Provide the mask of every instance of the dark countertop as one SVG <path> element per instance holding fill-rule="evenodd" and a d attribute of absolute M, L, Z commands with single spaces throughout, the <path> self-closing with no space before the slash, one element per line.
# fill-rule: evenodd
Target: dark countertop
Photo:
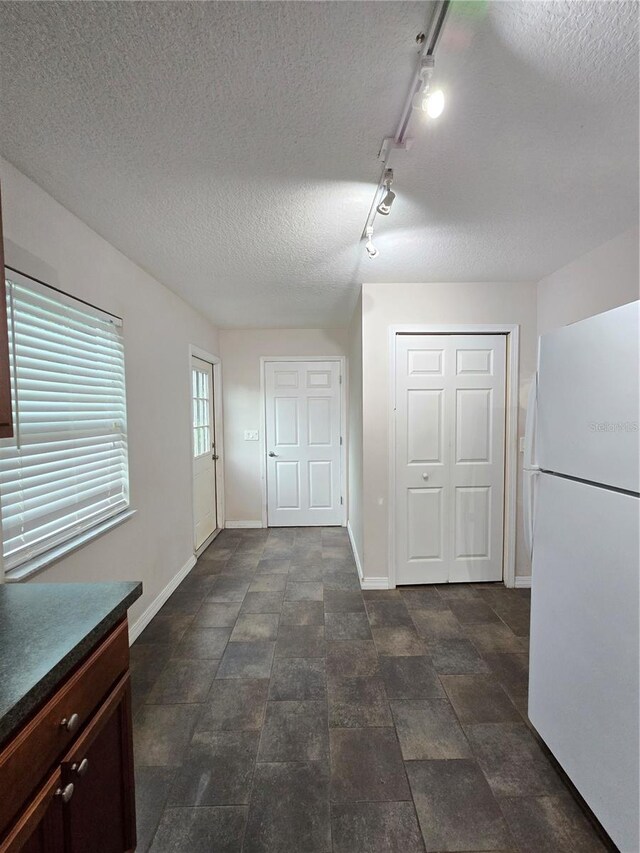
<path fill-rule="evenodd" d="M 10 737 L 55 690 L 58 685 L 126 613 L 127 609 L 142 593 L 142 584 L 138 582 L 115 582 L 111 583 L 37 583 L 0 585 L 0 744 Z"/>

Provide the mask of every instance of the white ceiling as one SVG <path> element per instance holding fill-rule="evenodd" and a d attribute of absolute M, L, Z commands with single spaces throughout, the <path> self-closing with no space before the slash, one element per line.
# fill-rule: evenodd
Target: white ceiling
<path fill-rule="evenodd" d="M 394 153 L 396 204 L 390 217 L 376 219 L 380 258 L 370 261 L 359 240 L 379 174 L 377 154 L 381 139 L 395 130 L 416 60 L 415 37 L 430 16 L 428 2 L 0 3 L 1 153 L 118 248 L 222 326 L 334 326 L 347 324 L 360 282 L 371 281 L 536 280 L 638 221 L 638 8 L 635 2 L 519 2 L 455 3 L 437 57 L 436 78 L 448 96 L 447 110 L 437 122 L 412 121 L 413 150 Z"/>

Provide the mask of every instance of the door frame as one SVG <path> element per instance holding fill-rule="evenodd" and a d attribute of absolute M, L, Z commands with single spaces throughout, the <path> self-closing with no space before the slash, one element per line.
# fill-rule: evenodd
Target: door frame
<path fill-rule="evenodd" d="M 346 416 L 347 412 L 347 386 L 346 357 L 342 356 L 260 356 L 260 433 L 261 467 L 261 516 L 263 529 L 268 527 L 267 495 L 266 434 L 266 365 L 270 362 L 335 362 L 339 364 L 341 381 L 340 406 L 340 430 L 342 441 L 340 452 L 340 462 L 341 470 L 340 475 L 342 506 L 341 519 L 341 526 L 346 528 L 348 503 L 347 486 L 347 444 L 348 440 Z"/>
<path fill-rule="evenodd" d="M 219 457 L 215 466 L 216 476 L 216 518 L 217 526 L 213 533 L 196 550 L 195 543 L 195 518 L 194 495 L 193 459 L 193 423 L 191 391 L 189 389 L 189 439 L 191 471 L 190 475 L 191 487 L 191 512 L 194 555 L 199 556 L 225 527 L 224 474 L 224 456 L 222 396 L 222 363 L 220 358 L 197 346 L 190 344 L 188 348 L 188 388 L 191 389 L 191 382 L 192 358 L 196 358 L 211 364 L 213 368 L 213 407 L 216 453 Z"/>
<path fill-rule="evenodd" d="M 396 588 L 396 542 L 395 529 L 396 507 L 396 477 L 395 454 L 396 432 L 395 404 L 396 392 L 396 335 L 403 334 L 480 335 L 505 335 L 507 348 L 506 365 L 504 496 L 503 533 L 503 581 L 506 587 L 515 587 L 517 512 L 518 448 L 519 366 L 519 324 L 405 324 L 389 326 L 389 398 L 388 402 L 389 416 L 389 476 L 388 549 L 389 588 Z"/>

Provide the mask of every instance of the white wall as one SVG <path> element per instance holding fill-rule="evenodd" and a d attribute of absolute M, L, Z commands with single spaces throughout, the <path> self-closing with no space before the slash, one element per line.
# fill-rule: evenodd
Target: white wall
<path fill-rule="evenodd" d="M 566 265 L 538 282 L 538 296 L 537 316 L 538 334 L 542 334 L 555 328 L 575 322 L 638 299 L 640 294 L 639 247 L 640 229 L 634 227 Z"/>
<path fill-rule="evenodd" d="M 362 402 L 363 380 L 362 341 L 362 295 L 360 294 L 348 332 L 349 343 L 348 360 L 348 419 L 349 423 L 348 436 L 348 523 L 353 545 L 357 554 L 357 558 L 362 565 L 363 543 L 363 520 L 362 509 L 363 487 L 362 452 L 363 406 Z"/>
<path fill-rule="evenodd" d="M 192 492 L 191 480 L 189 343 L 216 354 L 218 345 L 216 329 L 186 303 L 138 267 L 8 163 L 0 160 L 7 263 L 123 318 L 127 392 L 131 504 L 138 512 L 133 518 L 35 576 L 35 582 L 78 581 L 143 580 L 144 596 L 131 608 L 130 617 L 133 622 L 193 555 Z"/>
<path fill-rule="evenodd" d="M 364 284 L 362 293 L 363 357 L 363 516 L 364 574 L 367 579 L 388 578 L 388 569 L 389 385 L 389 326 L 399 324 L 519 324 L 520 331 L 519 435 L 523 435 L 528 387 L 535 370 L 536 336 L 536 283 L 497 283 L 471 282 L 467 283 L 391 284 Z M 519 482 L 516 573 L 525 576 L 530 574 L 530 565 L 523 545 Z"/>
<path fill-rule="evenodd" d="M 262 512 L 261 441 L 244 441 L 244 430 L 260 430 L 260 356 L 275 356 L 305 357 L 310 356 L 344 356 L 346 352 L 347 330 L 293 329 L 250 329 L 246 330 L 220 330 L 220 347 L 223 377 L 224 453 L 225 475 L 225 511 L 227 524 L 238 522 L 261 522 Z"/>

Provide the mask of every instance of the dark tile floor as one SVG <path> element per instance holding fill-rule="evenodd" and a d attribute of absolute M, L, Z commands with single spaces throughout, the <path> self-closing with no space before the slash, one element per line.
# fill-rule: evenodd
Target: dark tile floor
<path fill-rule="evenodd" d="M 588 853 L 605 849 L 531 733 L 526 720 L 529 601 L 527 590 L 507 590 L 500 584 L 432 586 L 361 592 L 346 533 L 340 528 L 223 531 L 132 648 L 139 852 L 192 853 L 236 851 L 286 853 L 415 853 L 419 851 L 531 851 L 535 853 Z"/>

